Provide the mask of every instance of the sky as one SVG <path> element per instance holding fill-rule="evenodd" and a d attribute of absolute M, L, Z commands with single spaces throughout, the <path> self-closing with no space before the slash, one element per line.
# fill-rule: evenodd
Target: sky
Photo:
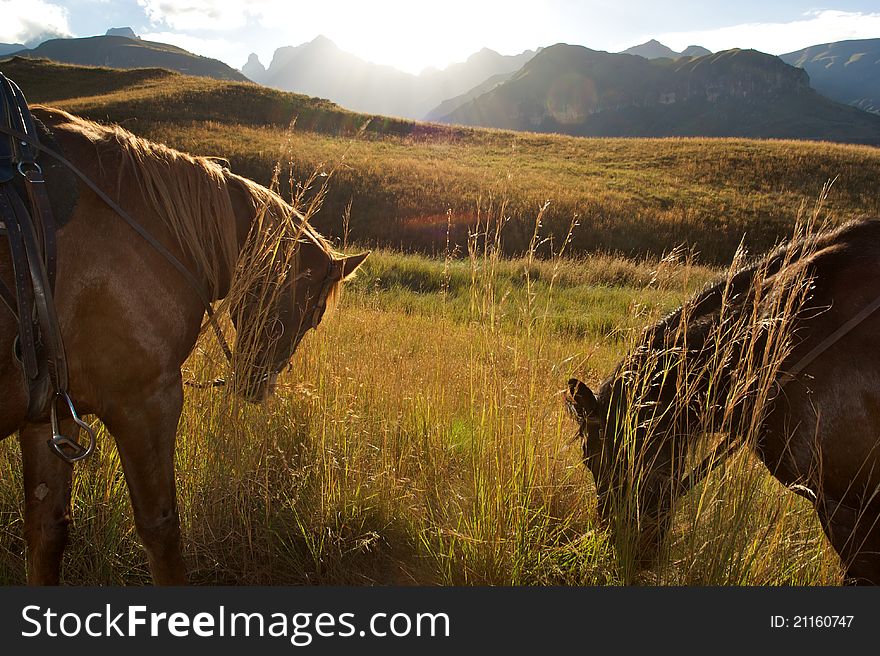
<path fill-rule="evenodd" d="M 778 55 L 816 44 L 855 38 L 880 38 L 880 0 L 725 0 L 448 0 L 425 2 L 417 0 L 91 0 L 0 0 L 0 43 L 22 43 L 32 46 L 49 37 L 80 37 L 104 34 L 107 28 L 129 26 L 142 38 L 169 43 L 240 68 L 253 51 L 267 67 L 276 48 L 303 43 L 323 34 L 343 49 L 367 60 L 416 73 L 427 67 L 442 68 L 486 47 L 507 55 L 562 42 L 615 52 L 654 38 L 679 51 L 694 43 L 716 51 L 734 47 L 751 48 Z"/>

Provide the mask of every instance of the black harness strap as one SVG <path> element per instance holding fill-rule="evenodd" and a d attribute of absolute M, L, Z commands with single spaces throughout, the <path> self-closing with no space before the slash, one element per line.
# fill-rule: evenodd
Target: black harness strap
<path fill-rule="evenodd" d="M 24 174 L 25 186 L 34 214 L 34 227 L 42 234 L 38 234 L 38 243 L 42 244 L 43 251 L 42 255 L 46 265 L 46 272 L 50 290 L 54 293 L 57 274 L 57 243 L 56 232 L 57 228 L 47 193 L 42 171 L 38 168 L 27 170 Z"/>
<path fill-rule="evenodd" d="M 24 97 L 17 85 L 0 73 L 0 132 L 8 137 L 0 140 L 0 219 L 9 244 L 15 293 L 0 282 L 0 297 L 17 320 L 18 330 L 14 355 L 21 363 L 28 390 L 27 418 L 31 421 L 45 421 L 48 409 L 53 433 L 48 445 L 58 456 L 70 463 L 83 459 L 92 453 L 95 442 L 94 430 L 79 417 L 69 394 L 69 380 L 64 347 L 53 296 L 57 267 L 56 226 L 41 169 L 35 160 L 40 147 L 35 124 Z M 59 403 L 78 427 L 88 434 L 88 444 L 84 448 L 75 438 L 60 434 L 58 409 Z M 13 183 L 17 172 L 22 178 L 33 216 L 29 212 Z"/>
<path fill-rule="evenodd" d="M 0 213 L 5 219 L 7 238 L 12 259 L 17 313 L 14 312 L 19 324 L 18 351 L 29 387 L 38 376 L 39 370 L 37 354 L 37 342 L 35 334 L 35 327 L 32 320 L 33 294 L 29 282 L 29 276 L 25 262 L 26 255 L 19 221 L 16 201 L 20 200 L 9 182 L 0 183 Z"/>
<path fill-rule="evenodd" d="M 21 229 L 27 264 L 27 269 L 33 294 L 33 303 L 40 330 L 41 344 L 47 363 L 52 386 L 56 393 L 65 395 L 68 391 L 68 377 L 63 342 L 51 290 L 48 283 L 48 275 L 38 245 L 36 230 L 30 216 L 21 199 L 16 194 L 12 199 L 13 204 Z"/>

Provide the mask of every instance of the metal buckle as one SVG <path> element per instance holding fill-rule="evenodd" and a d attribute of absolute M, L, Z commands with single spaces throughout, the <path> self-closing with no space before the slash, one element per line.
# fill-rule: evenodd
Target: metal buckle
<path fill-rule="evenodd" d="M 53 436 L 48 443 L 53 452 L 62 459 L 71 464 L 82 460 L 90 456 L 94 449 L 96 441 L 94 429 L 79 417 L 69 396 L 66 392 L 56 393 L 51 406 L 51 424 Z M 57 404 L 59 399 L 64 400 L 69 410 L 71 417 L 79 428 L 85 431 L 88 437 L 88 444 L 85 448 L 74 439 L 60 434 L 57 412 Z M 73 451 L 73 455 L 69 455 L 61 448 L 64 447 Z"/>
<path fill-rule="evenodd" d="M 35 171 L 41 175 L 42 175 L 42 168 L 38 163 L 34 162 L 27 162 L 23 161 L 18 163 L 17 168 L 18 171 L 22 176 L 27 177 L 27 172 Z M 26 171 L 24 170 L 24 166 L 33 167 Z"/>

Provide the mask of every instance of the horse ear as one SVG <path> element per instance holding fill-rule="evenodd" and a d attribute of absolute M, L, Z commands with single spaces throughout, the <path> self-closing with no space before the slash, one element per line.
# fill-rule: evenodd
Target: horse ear
<path fill-rule="evenodd" d="M 593 392 L 582 382 L 572 377 L 568 382 L 568 394 L 566 400 L 569 407 L 580 421 L 587 421 L 591 416 L 597 412 L 599 404 Z"/>
<path fill-rule="evenodd" d="M 355 273 L 358 267 L 363 263 L 370 253 L 369 251 L 364 253 L 340 258 L 336 260 L 337 266 L 339 266 L 341 270 L 341 278 L 344 280 L 351 278 Z"/>

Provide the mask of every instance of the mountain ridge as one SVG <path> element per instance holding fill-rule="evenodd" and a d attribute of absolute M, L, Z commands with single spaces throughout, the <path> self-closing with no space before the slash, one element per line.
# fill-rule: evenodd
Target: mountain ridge
<path fill-rule="evenodd" d="M 779 56 L 783 61 L 806 70 L 810 77 L 812 86 L 820 92 L 833 100 L 851 105 L 872 113 L 880 114 L 880 39 L 857 39 L 815 45 Z"/>
<path fill-rule="evenodd" d="M 712 54 L 710 50 L 698 45 L 690 45 L 681 52 L 677 52 L 665 45 L 655 39 L 652 39 L 647 42 L 628 48 L 619 54 L 628 54 L 640 56 L 646 59 L 652 59 L 665 58 L 676 59 L 682 57 L 697 57 Z"/>
<path fill-rule="evenodd" d="M 63 63 L 91 66 L 107 66 L 123 69 L 159 67 L 197 76 L 225 80 L 248 81 L 243 74 L 218 60 L 200 56 L 173 45 L 118 35 L 105 35 L 79 38 L 50 39 L 33 48 L 28 48 L 5 54 L 31 58 L 43 58 Z"/>
<path fill-rule="evenodd" d="M 466 92 L 493 76 L 504 73 L 512 74 L 534 55 L 534 51 L 525 51 L 518 55 L 506 56 L 485 47 L 469 56 L 466 61 L 454 63 L 441 70 L 428 68 L 417 75 L 404 72 L 390 66 L 372 63 L 341 49 L 327 37 L 320 35 L 311 41 L 295 46 L 286 46 L 276 49 L 268 68 L 253 53 L 246 64 L 248 77 L 254 81 L 281 90 L 328 98 L 352 110 L 420 120 L 443 101 Z"/>
<path fill-rule="evenodd" d="M 563 43 L 544 49 L 511 78 L 440 119 L 443 123 L 586 136 L 717 136 L 767 138 L 802 138 L 858 143 L 880 144 L 880 118 L 826 99 L 810 87 L 807 71 L 790 66 L 777 57 L 751 50 L 731 50 L 695 58 L 647 60 L 639 56 L 602 52 Z"/>

